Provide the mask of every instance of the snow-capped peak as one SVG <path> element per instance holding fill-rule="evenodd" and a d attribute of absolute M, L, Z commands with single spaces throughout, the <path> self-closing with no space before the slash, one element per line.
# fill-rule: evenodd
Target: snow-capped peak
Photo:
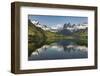
<path fill-rule="evenodd" d="M 40 22 L 36 20 L 32 20 L 30 21 L 34 24 L 38 24 Z"/>
<path fill-rule="evenodd" d="M 38 20 L 31 20 L 31 21 L 35 26 L 40 28 L 46 31 L 57 32 L 64 29 L 70 30 L 71 32 L 76 31 L 82 29 L 86 29 L 88 24 L 84 23 L 86 24 L 82 23 L 84 24 L 75 24 L 67 23 L 69 24 L 65 23 L 64 25 L 60 24 L 52 25 L 51 26 L 40 24 Z"/>
<path fill-rule="evenodd" d="M 63 28 L 62 24 L 59 24 L 51 26 L 52 29 L 59 29 Z"/>
<path fill-rule="evenodd" d="M 45 25 L 40 24 L 39 21 L 35 20 L 31 20 L 32 23 L 36 26 L 44 30 L 50 30 L 50 27 L 49 27 Z"/>
<path fill-rule="evenodd" d="M 68 24 L 64 24 L 63 30 L 64 29 L 66 29 L 71 31 L 72 32 L 76 30 L 82 29 L 86 29 L 88 24 L 72 24 L 72 26 L 69 22 Z"/>

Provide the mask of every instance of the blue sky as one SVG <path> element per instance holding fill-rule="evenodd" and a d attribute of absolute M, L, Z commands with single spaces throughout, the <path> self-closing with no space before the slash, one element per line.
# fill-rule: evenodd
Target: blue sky
<path fill-rule="evenodd" d="M 49 26 L 53 26 L 59 24 L 63 25 L 63 24 L 71 22 L 69 23 L 73 24 L 77 24 L 88 23 L 88 18 L 87 17 L 83 17 L 71 16 L 52 16 L 38 15 L 30 15 L 29 14 L 28 19 L 33 20 L 37 20 L 41 23 L 39 24 L 43 24 Z"/>

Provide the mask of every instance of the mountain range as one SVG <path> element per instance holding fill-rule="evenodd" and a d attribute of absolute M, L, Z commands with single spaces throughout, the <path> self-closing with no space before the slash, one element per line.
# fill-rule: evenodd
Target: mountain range
<path fill-rule="evenodd" d="M 42 24 L 37 20 L 31 20 L 31 24 L 32 22 L 35 26 L 40 28 L 44 30 L 45 31 L 55 32 L 65 35 L 69 35 L 75 32 L 87 32 L 88 30 L 88 26 L 87 25 L 89 24 L 85 23 L 81 24 L 77 24 L 65 23 L 61 25 L 62 24 L 58 24 L 53 26 L 44 25 Z"/>

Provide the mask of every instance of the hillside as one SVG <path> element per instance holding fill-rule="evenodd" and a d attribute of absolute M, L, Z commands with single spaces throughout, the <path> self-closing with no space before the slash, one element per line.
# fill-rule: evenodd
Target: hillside
<path fill-rule="evenodd" d="M 28 45 L 29 43 L 28 48 L 30 52 L 29 53 L 30 56 L 31 52 L 32 52 L 36 49 L 40 47 L 44 44 L 48 44 L 56 40 L 57 40 L 58 36 L 62 36 L 57 34 L 57 33 L 44 30 L 39 27 L 38 27 L 29 20 L 28 21 Z"/>
<path fill-rule="evenodd" d="M 31 20 L 28 20 L 28 41 L 29 45 L 28 43 L 28 49 L 30 50 L 30 54 L 29 52 L 30 55 L 32 51 L 42 46 L 44 43 L 46 39 L 46 37 L 43 30 L 41 28 L 37 27 L 33 24 L 29 21 Z"/>
<path fill-rule="evenodd" d="M 46 38 L 46 37 L 43 30 L 41 28 L 37 27 L 29 21 L 28 24 L 28 34 L 29 40 L 28 38 L 29 42 L 31 41 L 35 42 L 38 42 L 38 40 L 42 40 L 40 42 L 44 41 Z"/>

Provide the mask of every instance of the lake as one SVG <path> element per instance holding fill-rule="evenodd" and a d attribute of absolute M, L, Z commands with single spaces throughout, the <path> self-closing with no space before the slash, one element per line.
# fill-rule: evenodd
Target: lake
<path fill-rule="evenodd" d="M 29 61 L 34 60 L 48 60 L 63 59 L 78 59 L 82 58 L 80 59 L 84 58 L 88 58 L 88 47 L 84 45 L 80 45 L 75 42 L 76 41 L 70 40 L 58 40 L 60 41 L 56 41 L 48 45 L 46 44 L 44 44 L 39 48 L 32 52 L 30 56 L 28 58 Z"/>

